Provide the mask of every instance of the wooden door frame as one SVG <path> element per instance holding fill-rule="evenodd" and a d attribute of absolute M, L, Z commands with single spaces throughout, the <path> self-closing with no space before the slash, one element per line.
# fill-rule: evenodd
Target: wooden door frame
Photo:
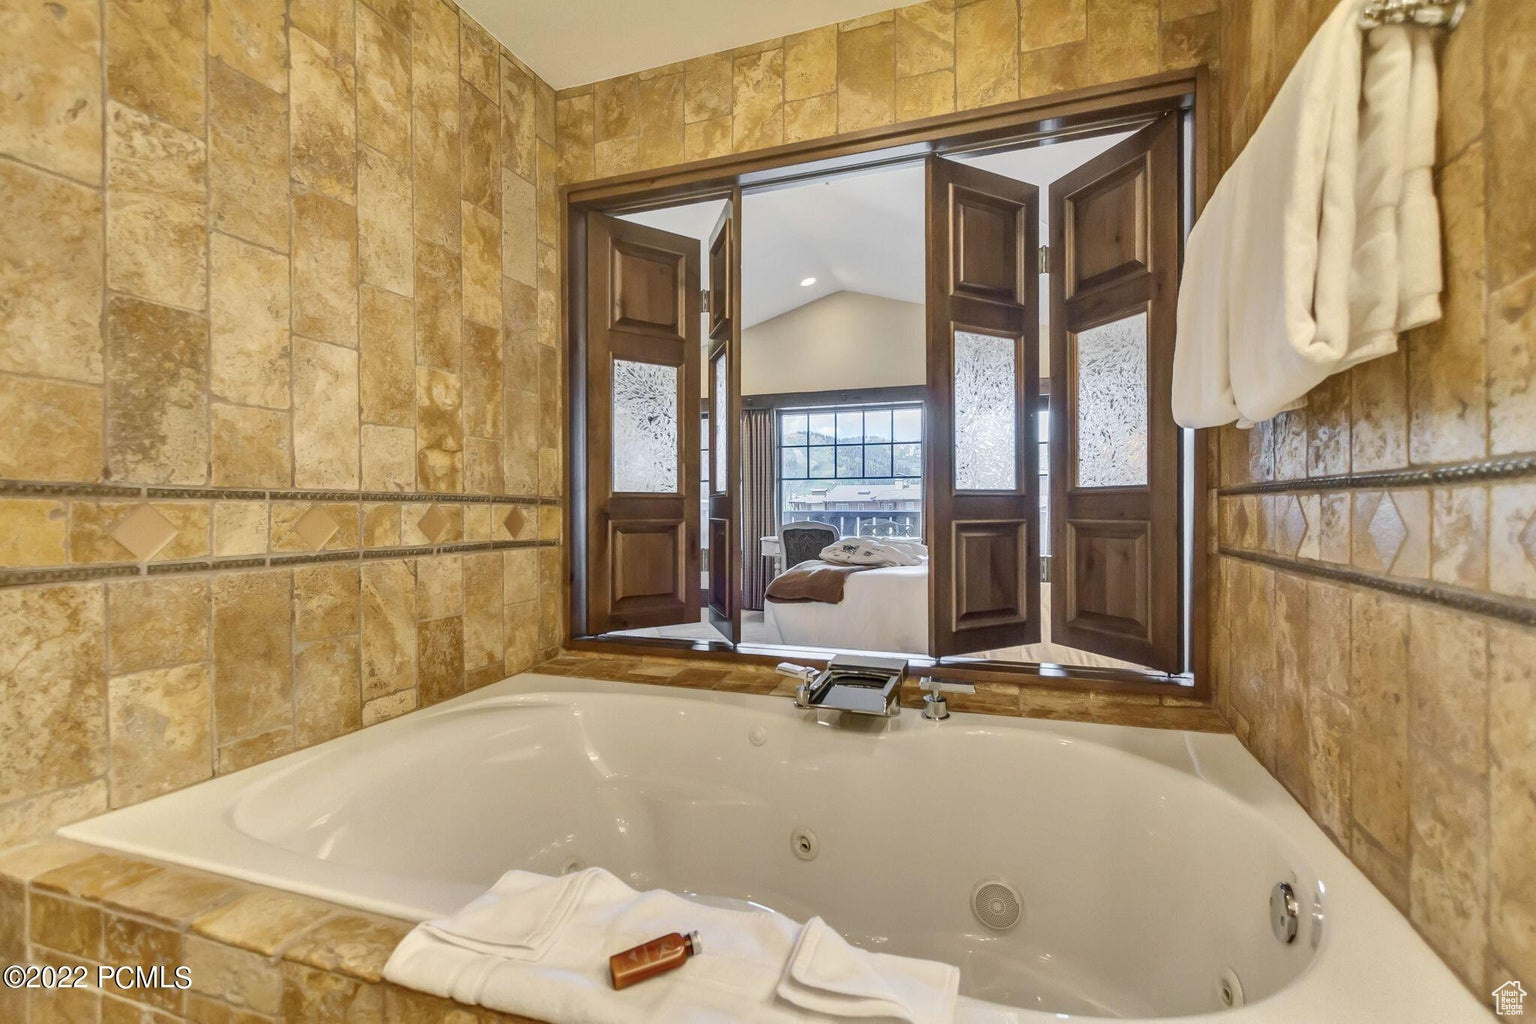
<path fill-rule="evenodd" d="M 565 241 L 560 308 L 567 396 L 583 385 L 585 322 L 580 284 L 587 251 L 580 212 L 628 212 L 728 196 L 735 189 L 781 185 L 856 168 L 909 162 L 924 157 L 998 148 L 1076 132 L 1098 134 L 1120 123 L 1128 125 L 1171 110 L 1188 112 L 1192 136 L 1191 219 L 1208 200 L 1218 137 L 1209 67 L 1201 66 L 824 138 L 559 186 L 560 235 Z M 572 571 L 588 557 L 583 542 L 587 502 L 583 474 L 573 470 L 590 456 L 579 404 L 568 401 L 562 488 L 565 504 L 562 574 L 566 584 L 562 638 L 567 647 L 621 654 L 723 657 L 751 661 L 786 656 L 785 651 L 689 642 L 646 643 L 575 636 L 572 624 L 585 619 L 584 580 Z M 1193 541 L 1190 553 L 1190 655 L 1194 686 L 1178 692 L 1208 702 L 1212 694 L 1208 626 L 1208 555 L 1211 514 L 1206 506 L 1214 430 L 1202 429 L 1194 433 Z M 1167 694 L 1171 684 L 1132 673 L 1062 672 L 994 662 L 943 665 L 946 678 L 986 681 L 1029 680 L 1050 686 Z"/>

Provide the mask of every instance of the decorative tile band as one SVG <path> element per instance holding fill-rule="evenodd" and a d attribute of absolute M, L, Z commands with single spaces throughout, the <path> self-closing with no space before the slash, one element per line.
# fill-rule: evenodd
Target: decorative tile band
<path fill-rule="evenodd" d="M 255 500 L 333 502 L 382 502 L 460 504 L 488 503 L 557 506 L 563 503 L 561 497 L 503 494 L 477 494 L 406 491 L 359 491 L 272 489 L 214 488 L 188 486 L 154 486 L 96 483 L 62 483 L 0 479 L 0 496 L 53 497 L 107 497 L 128 499 L 139 498 L 182 500 Z"/>
<path fill-rule="evenodd" d="M 1382 591 L 1401 597 L 1426 601 L 1466 613 L 1482 615 L 1525 626 L 1536 626 L 1536 601 L 1522 599 L 1429 582 L 1389 577 L 1349 567 L 1308 560 L 1292 559 L 1270 553 L 1221 547 L 1218 551 L 1222 556 L 1261 564 L 1277 569 Z"/>
<path fill-rule="evenodd" d="M 1528 454 L 1480 461 L 1403 470 L 1389 470 L 1238 484 L 1217 488 L 1219 496 L 1270 493 L 1296 493 L 1333 490 L 1394 488 L 1471 483 L 1529 477 L 1536 477 L 1536 455 Z"/>
<path fill-rule="evenodd" d="M 427 546 L 395 547 L 361 550 L 327 551 L 274 554 L 263 557 L 242 557 L 142 564 L 119 564 L 57 568 L 0 570 L 0 589 L 106 579 L 138 577 L 309 565 L 325 563 L 424 557 L 525 548 L 556 548 L 560 542 L 553 540 L 498 540 Z"/>

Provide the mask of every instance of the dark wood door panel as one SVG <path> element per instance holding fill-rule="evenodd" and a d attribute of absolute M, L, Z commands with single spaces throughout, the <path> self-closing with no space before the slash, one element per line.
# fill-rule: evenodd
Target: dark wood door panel
<path fill-rule="evenodd" d="M 737 506 L 741 476 L 741 325 L 738 313 L 741 302 L 741 196 L 739 188 L 732 192 L 707 244 L 711 271 L 710 288 L 708 379 L 708 405 L 712 444 L 708 506 L 709 552 L 709 585 L 706 608 L 711 625 L 733 643 L 740 639 L 742 542 Z"/>
<path fill-rule="evenodd" d="M 699 425 L 696 410 L 700 371 L 699 304 L 700 247 L 698 241 L 590 212 L 585 217 L 583 373 L 584 393 L 585 620 L 577 626 L 588 633 L 698 621 L 700 606 L 697 583 L 699 568 Z M 665 437 L 676 436 L 675 458 L 667 472 L 628 472 L 614 434 L 649 437 L 654 448 Z M 648 429 L 653 411 L 668 419 L 670 432 Z M 652 453 L 664 467 L 664 455 Z"/>
<path fill-rule="evenodd" d="M 1183 634 L 1180 492 L 1181 434 L 1171 415 L 1171 375 L 1180 223 L 1176 118 L 1165 116 L 1051 185 L 1051 458 L 1053 551 L 1059 568 L 1052 583 L 1052 640 L 1170 672 L 1182 670 Z"/>
<path fill-rule="evenodd" d="M 930 549 L 930 653 L 941 656 L 976 652 L 1034 642 L 1040 637 L 1039 548 L 1038 532 L 1027 526 L 1038 513 L 1038 288 L 1021 286 L 1024 258 L 1038 247 L 1038 190 L 1032 185 L 938 158 L 928 162 L 927 289 L 927 391 L 924 440 L 926 511 Z M 1012 465 L 1005 444 L 989 448 L 993 457 L 978 463 L 972 434 L 985 434 L 1011 416 Z M 994 414 L 988 425 L 968 416 L 979 401 Z"/>
<path fill-rule="evenodd" d="M 734 314 L 732 304 L 732 283 L 734 276 L 732 255 L 735 250 L 734 232 L 735 228 L 734 221 L 727 218 L 711 241 L 708 254 L 709 284 L 708 334 L 713 340 L 727 331 Z"/>

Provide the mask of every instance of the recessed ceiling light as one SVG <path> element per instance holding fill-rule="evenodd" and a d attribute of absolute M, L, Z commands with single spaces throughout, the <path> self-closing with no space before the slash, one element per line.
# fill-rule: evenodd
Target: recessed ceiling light
<path fill-rule="evenodd" d="M 813 276 L 808 276 L 801 280 L 800 285 L 802 287 L 808 287 L 814 285 L 816 282 L 817 278 Z"/>

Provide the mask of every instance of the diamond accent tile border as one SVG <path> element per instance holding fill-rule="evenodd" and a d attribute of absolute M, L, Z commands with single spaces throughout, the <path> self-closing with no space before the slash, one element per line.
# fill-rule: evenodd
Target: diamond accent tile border
<path fill-rule="evenodd" d="M 140 503 L 114 527 L 109 535 L 131 553 L 138 561 L 146 561 L 158 554 L 177 534 L 178 530 L 166 517 L 148 503 Z"/>
<path fill-rule="evenodd" d="M 435 542 L 441 537 L 444 531 L 449 524 L 449 517 L 434 503 L 422 516 L 417 525 L 422 534 L 430 541 Z"/>
<path fill-rule="evenodd" d="M 339 530 L 339 524 L 321 507 L 317 505 L 311 507 L 294 523 L 293 530 L 312 550 L 320 550 Z"/>

